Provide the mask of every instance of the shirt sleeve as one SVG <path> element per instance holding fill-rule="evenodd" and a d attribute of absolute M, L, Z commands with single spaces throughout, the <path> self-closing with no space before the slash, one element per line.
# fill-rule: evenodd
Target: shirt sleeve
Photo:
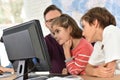
<path fill-rule="evenodd" d="M 92 65 L 97 66 L 104 63 L 104 56 L 102 46 L 102 42 L 99 42 L 99 41 L 95 43 L 93 52 L 92 53 L 88 62 L 88 63 Z"/>
<path fill-rule="evenodd" d="M 116 60 L 120 60 L 120 29 L 116 27 L 113 26 L 105 28 L 104 32 L 103 33 L 103 37 L 104 41 L 103 39 L 104 48 L 105 58 L 105 63 L 112 62 L 110 61 Z"/>

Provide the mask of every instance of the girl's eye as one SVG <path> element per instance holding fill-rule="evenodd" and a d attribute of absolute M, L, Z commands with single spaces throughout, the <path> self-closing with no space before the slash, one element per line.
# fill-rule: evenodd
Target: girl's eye
<path fill-rule="evenodd" d="M 53 35 L 56 35 L 54 34 L 56 33 L 52 32 Z"/>
<path fill-rule="evenodd" d="M 59 33 L 59 30 L 56 30 L 56 33 Z"/>

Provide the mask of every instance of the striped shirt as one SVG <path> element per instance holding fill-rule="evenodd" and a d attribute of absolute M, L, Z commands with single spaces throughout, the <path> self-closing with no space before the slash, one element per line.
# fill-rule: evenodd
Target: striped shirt
<path fill-rule="evenodd" d="M 71 54 L 73 58 L 74 59 L 68 62 L 66 62 L 66 66 L 68 70 L 69 73 L 74 75 L 81 74 L 85 74 L 85 68 L 88 62 L 90 56 L 93 50 L 93 48 L 91 44 L 86 41 L 88 40 L 86 40 L 83 38 L 82 38 L 79 43 L 77 47 L 72 50 L 71 49 Z"/>

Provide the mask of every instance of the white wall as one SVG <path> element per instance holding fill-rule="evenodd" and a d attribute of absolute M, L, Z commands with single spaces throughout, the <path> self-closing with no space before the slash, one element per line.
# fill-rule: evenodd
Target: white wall
<path fill-rule="evenodd" d="M 24 20 L 24 21 L 28 21 L 32 19 L 39 19 L 42 26 L 42 28 L 44 36 L 48 34 L 49 32 L 49 31 L 45 26 L 44 22 L 43 13 L 47 6 L 51 4 L 51 0 L 23 0 L 24 2 L 22 13 L 22 15 L 21 15 Z"/>
<path fill-rule="evenodd" d="M 24 5 L 23 5 L 21 17 L 24 19 L 24 22 L 34 19 L 39 19 L 41 24 L 44 36 L 48 34 L 49 33 L 51 33 L 49 31 L 45 26 L 44 22 L 43 13 L 47 6 L 51 4 L 51 0 L 22 0 L 24 1 Z M 0 51 L 1 63 L 2 61 L 1 65 L 3 66 L 7 66 L 9 63 L 5 49 L 4 44 L 2 43 L 0 43 Z M 17 25 L 15 24 L 11 24 L 6 26 L 6 24 L 2 24 L 0 28 L 0 30 L 2 30 L 13 25 Z M 2 34 L 1 32 L 0 34 Z M 0 37 L 1 39 L 1 35 Z"/>

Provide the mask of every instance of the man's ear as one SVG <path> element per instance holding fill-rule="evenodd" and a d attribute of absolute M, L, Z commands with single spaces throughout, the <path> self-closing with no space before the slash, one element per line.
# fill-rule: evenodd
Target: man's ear
<path fill-rule="evenodd" d="M 96 18 L 93 22 L 93 25 L 96 27 L 98 27 L 98 20 Z"/>
<path fill-rule="evenodd" d="M 47 23 L 45 21 L 45 26 L 47 26 Z"/>

